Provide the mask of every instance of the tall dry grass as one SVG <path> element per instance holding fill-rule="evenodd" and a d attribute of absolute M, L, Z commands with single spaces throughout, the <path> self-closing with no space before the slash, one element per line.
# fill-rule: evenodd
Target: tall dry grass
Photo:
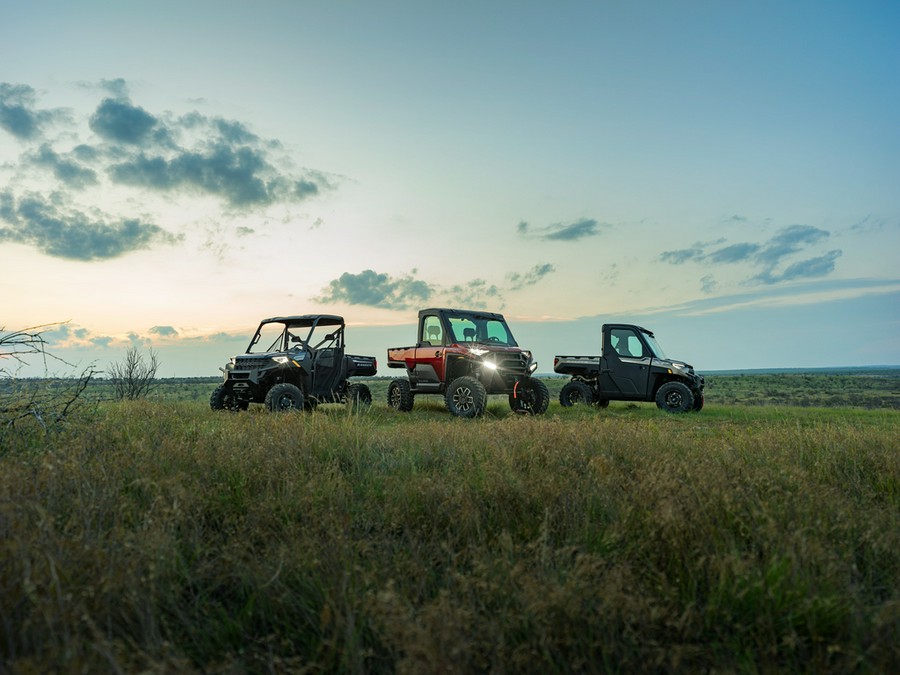
<path fill-rule="evenodd" d="M 484 420 L 458 420 L 427 404 L 407 416 L 376 406 L 368 415 L 350 416 L 336 408 L 301 415 L 217 414 L 196 403 L 114 403 L 56 435 L 25 429 L 0 437 L 0 668 L 12 672 L 580 672 L 741 671 L 887 672 L 900 664 L 900 462 L 897 444 L 898 414 L 891 411 L 831 411 L 711 407 L 700 415 L 670 417 L 649 408 L 612 407 L 604 412 L 553 407 L 543 419 L 511 416 L 497 403 Z"/>

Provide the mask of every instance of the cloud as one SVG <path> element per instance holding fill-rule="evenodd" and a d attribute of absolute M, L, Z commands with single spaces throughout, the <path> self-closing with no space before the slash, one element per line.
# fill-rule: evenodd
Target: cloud
<path fill-rule="evenodd" d="M 803 246 L 813 244 L 829 236 L 829 232 L 815 227 L 802 225 L 794 225 L 783 229 L 763 246 L 757 256 L 759 263 L 775 266 L 785 258 L 799 251 Z"/>
<path fill-rule="evenodd" d="M 469 280 L 465 285 L 455 285 L 441 292 L 444 299 L 442 303 L 446 305 L 471 309 L 487 309 L 491 308 L 500 309 L 504 307 L 502 294 L 498 287 L 480 278 Z"/>
<path fill-rule="evenodd" d="M 367 269 L 357 274 L 345 273 L 329 283 L 320 296 L 313 298 L 317 303 L 343 302 L 393 310 L 419 308 L 428 304 L 484 309 L 490 307 L 503 308 L 503 289 L 480 278 L 471 279 L 462 284 L 443 287 L 415 278 L 416 270 L 404 277 L 397 277 Z M 536 274 L 541 274 L 543 266 L 537 266 L 527 278 L 537 280 Z"/>
<path fill-rule="evenodd" d="M 30 157 L 31 163 L 36 166 L 50 169 L 55 177 L 66 186 L 72 188 L 84 188 L 98 183 L 98 176 L 94 170 L 79 163 L 78 158 L 91 158 L 91 151 L 84 146 L 79 146 L 72 154 L 76 159 L 65 158 L 53 150 L 50 145 L 45 143 L 34 153 Z"/>
<path fill-rule="evenodd" d="M 693 262 L 717 264 L 747 263 L 762 269 L 748 279 L 749 283 L 771 284 L 805 278 L 814 278 L 828 275 L 834 271 L 836 261 L 843 253 L 837 248 L 825 254 L 789 264 L 782 271 L 778 271 L 790 258 L 810 247 L 819 244 L 831 235 L 828 231 L 808 225 L 793 225 L 782 229 L 769 239 L 761 243 L 743 242 L 714 249 L 710 248 L 723 242 L 719 240 L 711 244 L 696 244 L 690 248 L 663 252 L 659 257 L 661 261 L 677 265 Z M 714 287 L 702 279 L 701 283 L 705 291 Z M 712 276 L 703 277 L 711 281 Z"/>
<path fill-rule="evenodd" d="M 712 275 L 706 275 L 700 279 L 702 293 L 710 294 L 716 291 L 718 287 L 718 283 L 717 283 Z"/>
<path fill-rule="evenodd" d="M 68 113 L 62 109 L 48 110 L 35 110 L 36 92 L 32 87 L 25 85 L 4 83 L 0 82 L 0 127 L 20 140 L 28 140 L 39 137 L 44 126 L 59 119 L 64 119 L 68 117 Z"/>
<path fill-rule="evenodd" d="M 725 219 L 724 222 L 728 224 L 742 224 L 748 222 L 748 217 L 737 214 L 733 214 L 733 215 Z"/>
<path fill-rule="evenodd" d="M 281 203 L 296 203 L 314 198 L 333 187 L 327 175 L 312 169 L 295 170 L 279 140 L 261 138 L 242 122 L 194 112 L 178 116 L 167 112 L 157 113 L 130 100 L 127 81 L 120 78 L 80 85 L 85 89 L 103 91 L 105 95 L 92 112 L 82 118 L 94 136 L 80 139 L 75 133 L 60 134 L 51 142 L 44 142 L 38 150 L 22 156 L 17 177 L 29 178 L 26 170 L 41 169 L 56 181 L 55 189 L 103 188 L 110 183 L 137 191 L 138 200 L 150 193 L 170 193 L 217 197 L 227 208 L 245 211 Z M 52 122 L 70 114 L 57 110 L 40 110 L 36 107 L 37 93 L 29 86 L 0 83 L 0 126 L 21 140 L 40 138 Z"/>
<path fill-rule="evenodd" d="M 510 290 L 517 290 L 537 283 L 546 276 L 556 271 L 555 265 L 549 264 L 536 265 L 530 270 L 522 274 L 516 273 L 512 273 L 506 276 L 511 284 Z"/>
<path fill-rule="evenodd" d="M 116 78 L 111 80 L 101 79 L 99 83 L 100 87 L 108 92 L 116 98 L 123 99 L 127 98 L 129 94 L 129 91 L 127 83 L 123 78 Z"/>
<path fill-rule="evenodd" d="M 417 306 L 428 301 L 432 296 L 433 290 L 427 283 L 409 276 L 395 278 L 383 273 L 377 273 L 370 268 L 358 274 L 344 273 L 338 279 L 332 280 L 315 301 L 320 303 L 341 302 L 357 305 L 364 305 L 389 309 L 405 309 Z"/>
<path fill-rule="evenodd" d="M 705 258 L 714 263 L 731 263 L 738 262 L 750 259 L 759 251 L 760 247 L 758 244 L 748 243 L 738 243 L 722 248 L 707 254 Z"/>
<path fill-rule="evenodd" d="M 676 265 L 683 264 L 692 260 L 702 260 L 704 256 L 703 248 L 697 247 L 691 247 L 693 248 L 666 251 L 658 255 L 661 261 Z"/>
<path fill-rule="evenodd" d="M 522 236 L 551 241 L 574 241 L 599 235 L 601 227 L 608 227 L 608 225 L 601 225 L 597 220 L 584 218 L 567 224 L 559 223 L 552 224 L 535 230 L 525 221 L 521 221 L 517 226 L 517 232 Z"/>
<path fill-rule="evenodd" d="M 178 331 L 174 327 L 170 326 L 154 326 L 149 329 L 148 333 L 162 337 L 173 337 L 178 336 Z"/>
<path fill-rule="evenodd" d="M 781 273 L 775 273 L 770 269 L 766 270 L 755 278 L 764 283 L 769 284 L 800 279 L 823 277 L 834 271 L 836 259 L 842 256 L 842 250 L 832 250 L 824 255 L 807 259 L 790 265 Z"/>
<path fill-rule="evenodd" d="M 136 131 L 121 130 L 133 144 L 146 146 L 111 164 L 108 169 L 109 178 L 115 183 L 162 192 L 176 191 L 217 196 L 233 207 L 243 209 L 276 203 L 301 201 L 316 196 L 331 186 L 320 172 L 308 171 L 303 176 L 292 177 L 275 167 L 270 150 L 281 145 L 276 142 L 265 142 L 240 123 L 193 113 L 165 125 L 154 119 L 152 126 L 147 119 Z M 180 146 L 177 140 L 189 132 L 193 136 L 199 136 L 190 147 Z M 133 113 L 125 118 L 141 118 Z"/>
<path fill-rule="evenodd" d="M 120 143 L 139 145 L 152 138 L 151 132 L 158 124 L 157 119 L 142 108 L 131 105 L 128 101 L 108 98 L 103 100 L 90 119 L 89 125 L 92 130 L 104 139 Z"/>
<path fill-rule="evenodd" d="M 165 191 L 180 189 L 192 189 L 197 192 L 218 195 L 234 206 L 272 203 L 288 191 L 288 187 L 276 180 L 268 183 L 259 176 L 270 169 L 263 155 L 250 148 L 233 148 L 222 144 L 211 148 L 206 153 L 184 152 L 169 160 L 159 156 L 138 155 L 134 159 L 110 167 L 110 176 L 115 182 Z"/>
<path fill-rule="evenodd" d="M 69 206 L 63 195 L 55 194 L 49 197 L 31 193 L 17 199 L 10 191 L 0 192 L 0 221 L 5 222 L 7 226 L 0 225 L 0 243 L 9 242 L 30 245 L 51 256 L 68 259 L 85 261 L 118 257 L 131 251 L 148 248 L 155 243 L 174 243 L 180 239 L 156 225 L 131 218 L 116 219 L 102 214 L 91 216 Z"/>

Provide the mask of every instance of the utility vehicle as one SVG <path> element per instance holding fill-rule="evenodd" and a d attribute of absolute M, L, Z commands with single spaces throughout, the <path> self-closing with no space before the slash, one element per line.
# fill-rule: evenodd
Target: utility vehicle
<path fill-rule="evenodd" d="M 356 409 L 371 404 L 371 392 L 365 383 L 352 383 L 349 378 L 376 375 L 377 365 L 376 357 L 345 354 L 344 332 L 345 324 L 343 317 L 325 313 L 267 318 L 261 321 L 244 354 L 233 357 L 223 370 L 224 380 L 211 394 L 210 407 L 216 410 L 246 410 L 251 403 L 263 403 L 269 411 L 313 409 L 319 403 L 344 402 Z"/>
<path fill-rule="evenodd" d="M 484 412 L 489 394 L 507 394 L 510 408 L 517 413 L 544 414 L 549 402 L 549 393 L 545 384 L 532 376 L 537 366 L 530 352 L 518 346 L 502 314 L 490 312 L 444 308 L 429 308 L 418 311 L 418 341 L 412 346 L 387 349 L 388 367 L 406 369 L 407 377 L 393 379 L 389 385 L 387 397 L 389 407 L 406 413 L 413 408 L 415 396 L 421 394 L 443 395 L 447 409 L 455 416 L 468 418 L 480 416 Z"/>
<path fill-rule="evenodd" d="M 700 410 L 704 403 L 704 377 L 696 374 L 692 366 L 682 361 L 666 358 L 653 333 L 645 328 L 630 324 L 603 324 L 602 329 L 602 352 L 600 356 L 555 356 L 554 361 L 554 372 L 571 375 L 571 380 L 561 389 L 559 397 L 561 405 L 568 407 L 579 403 L 596 405 L 601 408 L 607 407 L 610 400 L 645 401 L 655 402 L 659 408 L 669 412 L 677 413 Z"/>

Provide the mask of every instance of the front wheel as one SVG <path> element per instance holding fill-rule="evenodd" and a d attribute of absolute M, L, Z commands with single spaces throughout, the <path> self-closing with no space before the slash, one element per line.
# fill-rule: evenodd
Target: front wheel
<path fill-rule="evenodd" d="M 368 409 L 372 402 L 372 397 L 371 392 L 367 385 L 360 383 L 355 383 L 348 386 L 346 392 L 346 402 L 351 412 L 358 413 Z"/>
<path fill-rule="evenodd" d="M 549 404 L 549 392 L 545 384 L 539 379 L 532 377 L 526 377 L 518 382 L 513 392 L 509 396 L 509 405 L 514 412 L 535 415 L 544 414 Z"/>
<path fill-rule="evenodd" d="M 577 381 L 571 381 L 562 387 L 559 396 L 559 402 L 564 407 L 571 407 L 578 404 L 587 405 L 593 402 L 593 395 L 589 386 L 583 382 Z"/>
<path fill-rule="evenodd" d="M 462 376 L 452 381 L 445 393 L 445 402 L 448 409 L 455 416 L 467 418 L 473 418 L 481 415 L 485 410 L 487 399 L 486 389 L 480 381 L 470 376 Z"/>
<path fill-rule="evenodd" d="M 409 381 L 405 379 L 393 379 L 389 385 L 388 389 L 387 398 L 388 406 L 395 410 L 403 412 L 408 412 L 412 410 L 414 403 L 414 398 Z"/>
<path fill-rule="evenodd" d="M 702 391 L 694 395 L 694 399 L 693 410 L 695 412 L 699 412 L 703 408 L 704 404 L 704 395 Z"/>
<path fill-rule="evenodd" d="M 689 387 L 681 382 L 672 381 L 664 384 L 659 388 L 656 397 L 656 403 L 659 408 L 667 412 L 674 413 L 685 413 L 690 411 L 694 406 L 694 396 Z"/>
<path fill-rule="evenodd" d="M 233 393 L 229 387 L 224 384 L 219 384 L 212 393 L 209 401 L 211 409 L 216 410 L 238 411 L 245 410 L 249 407 L 248 402 L 238 398 Z"/>
<path fill-rule="evenodd" d="M 304 409 L 304 396 L 301 390 L 295 385 L 288 383 L 281 383 L 272 387 L 267 394 L 265 398 L 265 406 L 270 412 L 301 411 Z"/>

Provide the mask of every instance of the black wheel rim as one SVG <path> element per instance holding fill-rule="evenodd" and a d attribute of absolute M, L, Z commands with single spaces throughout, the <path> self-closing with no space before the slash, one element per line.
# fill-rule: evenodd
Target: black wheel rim
<path fill-rule="evenodd" d="M 474 398 L 470 388 L 466 387 L 459 387 L 454 391 L 453 400 L 456 408 L 461 411 L 469 411 L 474 405 Z"/>

